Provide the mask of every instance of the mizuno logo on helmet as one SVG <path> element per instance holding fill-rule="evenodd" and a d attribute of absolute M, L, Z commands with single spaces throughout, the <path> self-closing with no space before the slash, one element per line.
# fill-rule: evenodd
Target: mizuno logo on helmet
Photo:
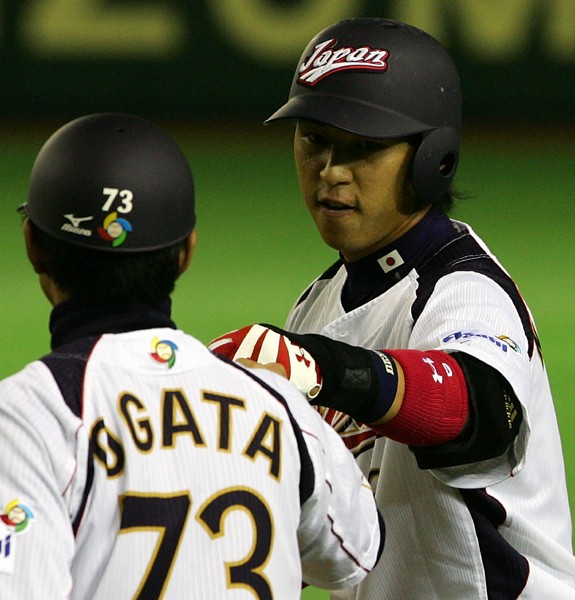
<path fill-rule="evenodd" d="M 316 45 L 310 57 L 302 63 L 299 69 L 298 82 L 304 85 L 313 86 L 327 76 L 340 71 L 348 69 L 385 71 L 388 67 L 386 60 L 389 56 L 389 52 L 384 49 L 371 48 L 366 46 L 356 48 L 344 47 L 333 50 L 333 46 L 338 42 L 334 37 Z"/>
<path fill-rule="evenodd" d="M 64 223 L 61 228 L 61 230 L 74 234 L 89 237 L 92 235 L 92 231 L 84 228 L 75 227 L 69 223 Z"/>
<path fill-rule="evenodd" d="M 61 230 L 78 235 L 89 237 L 92 235 L 92 231 L 88 229 L 81 227 L 82 222 L 91 220 L 94 218 L 91 216 L 81 217 L 77 217 L 72 213 L 70 214 L 64 214 L 63 217 L 69 220 L 69 223 L 65 223 L 61 226 Z"/>
<path fill-rule="evenodd" d="M 80 217 L 76 217 L 73 213 L 69 214 L 64 214 L 63 217 L 69 220 L 74 228 L 76 228 L 80 227 L 80 224 L 84 221 L 92 220 L 93 216 Z"/>

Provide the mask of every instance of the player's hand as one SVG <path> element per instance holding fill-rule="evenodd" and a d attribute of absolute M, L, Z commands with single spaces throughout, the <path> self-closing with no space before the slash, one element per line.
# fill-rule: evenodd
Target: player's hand
<path fill-rule="evenodd" d="M 246 365 L 246 360 L 251 362 L 247 366 L 264 366 L 283 375 L 291 382 L 310 400 L 314 399 L 322 389 L 322 378 L 320 370 L 313 357 L 300 345 L 292 341 L 286 336 L 276 332 L 266 326 L 255 324 L 225 334 L 212 341 L 208 347 L 215 353 Z M 286 374 L 280 371 L 281 366 Z"/>
<path fill-rule="evenodd" d="M 235 361 L 242 365 L 251 368 L 262 368 L 273 372 L 287 378 L 287 373 L 285 367 L 280 363 L 270 363 L 264 364 L 245 358 L 239 358 Z"/>

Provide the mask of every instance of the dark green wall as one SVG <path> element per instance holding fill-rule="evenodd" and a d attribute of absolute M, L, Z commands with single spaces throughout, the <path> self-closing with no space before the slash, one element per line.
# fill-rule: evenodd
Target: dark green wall
<path fill-rule="evenodd" d="M 468 118 L 500 120 L 519 119 L 533 122 L 575 119 L 575 2 L 568 0 L 276 0 L 82 0 L 0 0 L 0 118 L 36 115 L 66 118 L 93 111 L 121 110 L 162 117 L 211 120 L 262 119 L 285 99 L 299 54 L 317 30 L 342 18 L 362 16 L 387 16 L 406 20 L 436 35 L 451 51 L 460 69 L 465 91 L 465 113 Z"/>

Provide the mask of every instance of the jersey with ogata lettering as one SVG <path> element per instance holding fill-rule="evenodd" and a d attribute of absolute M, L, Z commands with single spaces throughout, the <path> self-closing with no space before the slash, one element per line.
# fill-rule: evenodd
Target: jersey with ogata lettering
<path fill-rule="evenodd" d="M 532 317 L 511 278 L 469 226 L 433 212 L 400 239 L 374 255 L 347 265 L 341 260 L 313 282 L 296 302 L 286 322 L 286 330 L 298 333 L 318 333 L 349 344 L 372 349 L 410 349 L 468 353 L 497 370 L 510 383 L 522 407 L 524 417 L 517 437 L 504 454 L 491 460 L 422 469 L 407 445 L 377 435 L 368 427 L 333 409 L 320 409 L 323 416 L 344 439 L 370 482 L 387 527 L 385 559 L 357 588 L 334 593 L 332 598 L 361 600 L 423 598 L 430 600 L 542 598 L 575 599 L 575 560 L 572 553 L 572 532 L 561 443 L 548 379 Z M 440 361 L 428 364 L 434 385 L 440 385 L 451 373 Z"/>
<path fill-rule="evenodd" d="M 384 536 L 369 486 L 343 443 L 289 382 L 271 373 L 247 370 L 214 356 L 200 342 L 178 330 L 166 327 L 80 338 L 63 345 L 0 384 L 0 437 L 3 449 L 0 470 L 0 597 L 13 600 L 108 599 L 289 599 L 300 598 L 302 581 L 322 587 L 334 588 L 359 582 L 374 565 Z"/>

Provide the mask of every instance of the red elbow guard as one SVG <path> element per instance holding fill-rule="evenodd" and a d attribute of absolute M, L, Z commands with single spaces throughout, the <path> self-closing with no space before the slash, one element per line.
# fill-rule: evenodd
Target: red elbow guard
<path fill-rule="evenodd" d="M 385 349 L 385 353 L 393 357 L 402 367 L 405 383 L 405 388 L 402 405 L 397 415 L 387 423 L 372 428 L 390 439 L 416 447 L 436 445 L 452 441 L 460 435 L 467 421 L 469 410 L 467 385 L 463 371 L 455 359 L 443 351 L 391 350 Z"/>

